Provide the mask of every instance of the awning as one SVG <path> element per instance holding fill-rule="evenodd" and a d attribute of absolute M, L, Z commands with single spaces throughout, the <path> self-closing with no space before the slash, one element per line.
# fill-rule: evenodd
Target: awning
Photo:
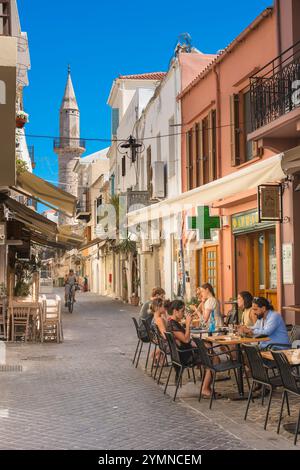
<path fill-rule="evenodd" d="M 99 248 L 103 247 L 106 244 L 107 240 L 99 239 L 101 238 L 97 238 L 95 239 L 90 241 L 83 245 L 79 248 L 79 251 L 82 251 L 95 245 L 99 245 Z"/>
<path fill-rule="evenodd" d="M 177 196 L 138 210 L 127 213 L 128 222 L 128 226 L 133 226 L 145 222 L 174 215 L 194 208 L 200 205 L 209 204 L 234 195 L 241 193 L 246 190 L 257 188 L 258 185 L 280 181 L 286 177 L 282 167 L 282 163 L 283 153 L 254 164 L 207 184 L 181 194 Z"/>
<path fill-rule="evenodd" d="M 300 172 L 300 146 L 296 147 L 284 152 L 282 162 L 282 167 L 284 172 L 288 175 L 293 175 L 299 172 Z"/>
<path fill-rule="evenodd" d="M 58 210 L 66 214 L 67 216 L 72 217 L 75 215 L 76 209 L 77 198 L 69 193 L 57 187 L 37 176 L 27 171 L 26 171 L 19 174 L 17 178 L 17 185 L 30 195 L 37 199 L 38 201 Z"/>
<path fill-rule="evenodd" d="M 57 231 L 57 226 L 56 224 L 40 214 L 34 211 L 26 206 L 11 198 L 7 197 L 3 202 L 8 209 L 13 212 L 15 220 L 18 220 L 26 225 L 34 232 L 38 234 L 46 235 L 50 239 L 54 241 L 56 237 Z"/>
<path fill-rule="evenodd" d="M 84 240 L 84 237 L 78 233 L 74 232 L 74 228 L 72 228 L 72 226 L 65 225 L 67 226 L 58 226 L 58 232 L 57 241 L 62 243 L 66 243 L 70 244 L 74 246 L 77 246 L 82 244 Z"/>

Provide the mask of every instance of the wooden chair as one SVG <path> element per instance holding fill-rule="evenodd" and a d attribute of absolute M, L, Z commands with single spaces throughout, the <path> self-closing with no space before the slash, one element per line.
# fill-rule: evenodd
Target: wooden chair
<path fill-rule="evenodd" d="M 11 340 L 16 341 L 17 336 L 23 336 L 26 343 L 29 337 L 29 325 L 31 310 L 31 308 L 27 306 L 9 306 L 9 316 L 11 320 Z M 17 332 L 20 327 L 23 329 L 23 333 Z"/>
<path fill-rule="evenodd" d="M 4 337 L 6 340 L 6 299 L 1 299 L 0 302 L 0 336 Z"/>
<path fill-rule="evenodd" d="M 63 341 L 63 333 L 61 317 L 61 300 L 59 296 L 56 296 L 55 299 L 43 299 L 42 315 L 41 326 L 41 342 L 50 340 L 51 341 L 56 340 L 58 344 Z"/>

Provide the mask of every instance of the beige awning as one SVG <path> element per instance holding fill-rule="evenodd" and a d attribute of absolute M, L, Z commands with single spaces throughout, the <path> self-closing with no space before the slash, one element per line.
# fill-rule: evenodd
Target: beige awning
<path fill-rule="evenodd" d="M 57 187 L 37 176 L 27 171 L 26 171 L 19 174 L 17 178 L 17 185 L 27 193 L 35 198 L 40 202 L 45 204 L 62 212 L 71 217 L 75 216 L 77 198 L 69 193 Z"/>
<path fill-rule="evenodd" d="M 103 247 L 106 244 L 107 240 L 99 239 L 101 238 L 97 238 L 95 239 L 90 241 L 86 243 L 79 248 L 79 251 L 82 251 L 95 245 L 98 245 L 99 248 Z"/>
<path fill-rule="evenodd" d="M 72 246 L 77 246 L 82 244 L 84 240 L 84 236 L 78 233 L 74 232 L 74 229 L 72 229 L 72 226 L 58 226 L 58 230 L 57 241 L 63 243 L 68 243 L 74 245 Z"/>
<path fill-rule="evenodd" d="M 283 154 L 279 154 L 261 161 L 207 184 L 181 194 L 177 196 L 138 210 L 127 213 L 128 221 L 128 226 L 132 226 L 145 222 L 161 218 L 170 217 L 181 212 L 188 211 L 200 205 L 208 205 L 228 197 L 241 193 L 246 190 L 257 188 L 261 184 L 270 183 L 280 181 L 286 177 L 282 167 L 282 162 Z"/>
<path fill-rule="evenodd" d="M 57 232 L 57 224 L 43 216 L 24 205 L 13 199 L 8 197 L 4 201 L 5 206 L 12 212 L 15 220 L 18 220 L 23 223 L 30 228 L 31 231 L 40 234 L 47 236 L 51 240 L 55 241 Z"/>
<path fill-rule="evenodd" d="M 282 167 L 284 172 L 288 175 L 293 175 L 300 172 L 300 146 L 296 147 L 284 152 L 282 162 Z"/>

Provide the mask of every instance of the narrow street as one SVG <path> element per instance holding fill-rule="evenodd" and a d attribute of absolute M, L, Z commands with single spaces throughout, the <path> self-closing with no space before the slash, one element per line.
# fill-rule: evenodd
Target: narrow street
<path fill-rule="evenodd" d="M 91 294 L 80 294 L 72 315 L 64 313 L 64 330 L 65 342 L 61 344 L 7 344 L 7 366 L 17 365 L 22 366 L 22 371 L 1 371 L 0 440 L 0 449 L 196 449 L 248 449 L 247 444 L 208 419 L 203 415 L 188 409 L 178 402 L 174 404 L 168 396 L 164 396 L 161 389 L 140 368 L 136 369 L 132 366 L 131 361 L 136 343 L 131 317 L 138 312 L 136 308 Z"/>

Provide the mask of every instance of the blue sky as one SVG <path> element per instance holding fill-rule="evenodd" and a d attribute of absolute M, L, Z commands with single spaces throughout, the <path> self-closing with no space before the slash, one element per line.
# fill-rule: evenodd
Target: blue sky
<path fill-rule="evenodd" d="M 25 108 L 30 115 L 30 122 L 26 127 L 26 134 L 58 136 L 59 109 L 66 81 L 67 65 L 71 64 L 72 78 L 81 114 L 81 138 L 110 138 L 110 110 L 106 103 L 113 79 L 120 74 L 137 73 L 166 70 L 174 50 L 179 33 L 189 32 L 194 46 L 205 53 L 214 53 L 225 47 L 266 7 L 272 5 L 272 0 L 254 0 L 248 1 L 230 0 L 226 2 L 219 0 L 210 1 L 194 0 L 187 2 L 177 2 L 173 0 L 153 0 L 149 3 L 133 0 L 126 2 L 119 0 L 110 1 L 92 0 L 84 2 L 77 0 L 44 1 L 38 0 L 18 0 L 22 30 L 28 33 L 32 68 L 29 73 L 30 85 L 24 90 Z M 35 173 L 48 180 L 57 182 L 57 158 L 53 151 L 51 140 L 28 138 L 28 144 L 34 144 L 37 164 Z M 87 154 L 109 145 L 99 142 L 87 144 Z"/>

